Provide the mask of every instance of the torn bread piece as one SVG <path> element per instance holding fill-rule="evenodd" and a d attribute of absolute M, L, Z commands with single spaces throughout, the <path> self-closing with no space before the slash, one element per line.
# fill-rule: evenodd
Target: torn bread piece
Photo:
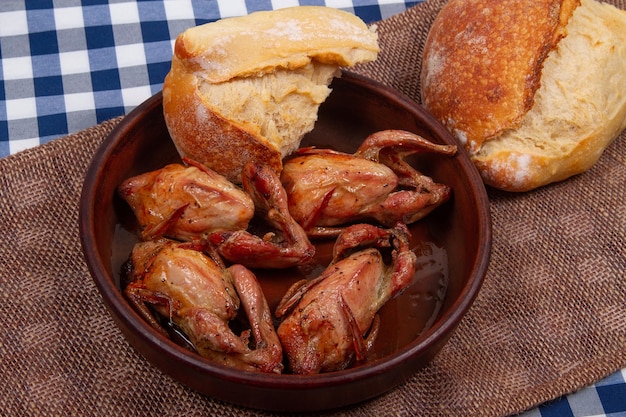
<path fill-rule="evenodd" d="M 425 46 L 421 76 L 423 105 L 449 129 L 466 148 L 487 185 L 504 190 L 523 192 L 566 179 L 587 170 L 596 163 L 604 150 L 626 127 L 626 11 L 592 0 L 521 0 L 511 1 L 489 0 L 451 0 L 436 18 Z"/>
<path fill-rule="evenodd" d="M 279 174 L 282 169 L 282 159 L 298 148 L 302 137 L 314 128 L 319 107 L 331 92 L 329 86 L 335 76 L 340 75 L 340 68 L 375 60 L 379 50 L 375 27 L 369 27 L 355 15 L 334 8 L 319 6 L 298 6 L 272 11 L 256 12 L 246 16 L 229 18 L 188 29 L 176 38 L 172 67 L 165 80 L 163 90 L 164 117 L 170 134 L 180 154 L 204 164 L 236 183 L 240 183 L 241 168 L 250 160 L 262 161 Z"/>

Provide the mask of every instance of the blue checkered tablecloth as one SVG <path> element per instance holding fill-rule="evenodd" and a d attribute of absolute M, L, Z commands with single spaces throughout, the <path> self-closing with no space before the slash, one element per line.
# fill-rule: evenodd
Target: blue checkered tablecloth
<path fill-rule="evenodd" d="M 170 67 L 173 41 L 178 34 L 189 27 L 226 17 L 296 5 L 324 5 L 354 12 L 369 24 L 401 12 L 420 1 L 372 0 L 147 0 L 141 1 L 107 0 L 0 0 L 0 158 L 92 126 L 128 112 L 161 89 L 163 80 Z M 589 387 L 526 412 L 523 417 L 582 416 L 611 416 L 626 415 L 626 368 Z"/>
<path fill-rule="evenodd" d="M 125 114 L 159 90 L 171 63 L 173 41 L 178 34 L 188 27 L 216 20 L 222 17 L 241 15 L 256 11 L 296 5 L 326 5 L 354 12 L 367 22 L 377 21 L 403 11 L 418 2 L 359 0 L 304 1 L 290 0 L 156 0 L 152 1 L 88 0 L 83 1 L 61 0 L 0 0 L 0 157 L 34 146 L 97 124 L 113 117 Z"/>

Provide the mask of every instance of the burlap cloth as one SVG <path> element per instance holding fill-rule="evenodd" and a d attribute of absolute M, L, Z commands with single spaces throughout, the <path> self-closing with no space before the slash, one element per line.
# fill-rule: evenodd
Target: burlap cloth
<path fill-rule="evenodd" d="M 626 365 L 626 134 L 622 134 L 589 172 L 565 182 L 521 195 L 489 190 L 493 220 L 493 255 L 483 289 L 455 334 L 433 362 L 401 386 L 373 400 L 335 413 L 349 416 L 424 415 L 479 415 L 492 416 L 514 414 L 592 383 Z M 218 402 L 186 388 L 159 371 L 131 348 L 108 314 L 85 265 L 78 238 L 78 202 L 84 175 L 93 153 L 119 118 L 0 160 L 0 266 L 0 380 L 3 386 L 0 396 L 0 416 L 137 415 L 254 415 L 258 412 Z M 392 86 L 419 100 L 419 74 L 421 51 L 429 26 L 444 1 L 430 0 L 379 24 L 383 54 L 377 62 L 358 71 Z M 614 1 L 623 9 L 625 1 Z"/>

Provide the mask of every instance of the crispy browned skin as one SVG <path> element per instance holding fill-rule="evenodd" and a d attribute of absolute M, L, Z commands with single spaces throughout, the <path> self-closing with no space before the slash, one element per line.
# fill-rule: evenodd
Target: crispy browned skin
<path fill-rule="evenodd" d="M 410 234 L 405 224 L 399 223 L 391 229 L 382 229 L 372 225 L 363 223 L 348 226 L 337 239 L 333 249 L 333 262 L 315 279 L 303 280 L 292 285 L 276 308 L 275 315 L 283 320 L 276 330 L 292 371 L 297 374 L 311 374 L 345 369 L 355 359 L 359 361 L 363 360 L 376 339 L 378 327 L 377 313 L 382 306 L 413 283 L 416 265 L 416 256 L 410 247 Z M 384 248 L 392 248 L 391 260 L 386 264 L 380 251 Z"/>
<path fill-rule="evenodd" d="M 133 248 L 131 259 L 133 267 L 131 281 L 124 291 L 124 295 L 149 324 L 166 336 L 167 332 L 153 315 L 150 306 L 160 315 L 179 326 L 192 343 L 198 353 L 216 363 L 236 369 L 272 373 L 282 373 L 282 347 L 273 326 L 270 310 L 260 285 L 252 272 L 241 265 L 224 266 L 219 259 L 205 254 L 203 245 L 195 242 L 181 243 L 164 239 L 152 241 L 139 243 Z M 242 309 L 249 323 L 249 328 L 237 334 L 230 328 L 229 323 L 237 318 Z M 255 341 L 249 344 L 251 335 Z"/>
<path fill-rule="evenodd" d="M 328 149 L 301 148 L 294 158 L 286 160 L 281 177 L 288 198 L 290 215 L 304 228 L 310 237 L 326 237 L 337 236 L 346 225 L 358 220 L 373 220 L 390 228 L 399 221 L 409 224 L 417 221 L 448 200 L 452 191 L 447 185 L 436 182 L 405 161 L 406 156 L 427 152 L 437 155 L 454 156 L 458 148 L 453 145 L 435 144 L 414 133 L 401 130 L 382 130 L 369 135 L 363 142 L 355 154 L 348 154 Z"/>
<path fill-rule="evenodd" d="M 422 73 L 422 98 L 424 105 L 458 137 L 466 139 L 469 149 L 479 148 L 483 140 L 494 136 L 506 129 L 515 127 L 525 113 L 532 107 L 534 94 L 539 87 L 542 65 L 548 54 L 565 34 L 565 27 L 575 8 L 580 4 L 579 0 L 451 0 L 442 10 L 434 22 L 425 45 Z"/>

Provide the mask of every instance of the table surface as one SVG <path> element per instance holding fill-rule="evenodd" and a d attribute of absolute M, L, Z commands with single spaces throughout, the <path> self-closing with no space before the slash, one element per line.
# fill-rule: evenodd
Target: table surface
<path fill-rule="evenodd" d="M 393 16 L 420 1 L 374 0 L 254 0 L 152 0 L 148 1 L 102 0 L 35 0 L 31 1 L 1 0 L 0 5 L 0 158 L 95 125 L 112 118 L 126 114 L 149 97 L 161 90 L 163 80 L 170 67 L 173 42 L 176 36 L 186 28 L 226 17 L 242 15 L 257 11 L 300 5 L 324 5 L 350 11 L 370 23 Z M 626 415 L 626 368 L 586 388 L 523 413 L 523 417 L 569 416 L 609 416 Z"/>

